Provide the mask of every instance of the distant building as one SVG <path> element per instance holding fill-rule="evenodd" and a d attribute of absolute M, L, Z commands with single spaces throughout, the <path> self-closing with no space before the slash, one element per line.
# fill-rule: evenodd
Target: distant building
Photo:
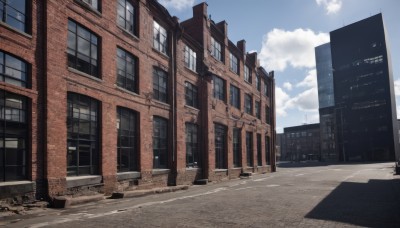
<path fill-rule="evenodd" d="M 396 109 L 390 55 L 385 36 L 385 29 L 381 13 L 336 30 L 330 33 L 330 48 L 328 43 L 316 48 L 318 88 L 320 99 L 320 107 L 322 160 L 361 161 L 391 161 L 395 160 L 395 153 L 399 158 L 398 127 L 396 117 Z M 327 53 L 331 50 L 333 81 L 330 77 L 329 60 Z M 332 144 L 334 138 L 336 142 Z"/>
<path fill-rule="evenodd" d="M 309 125 L 304 125 L 284 128 L 284 132 L 283 141 L 285 145 L 281 149 L 281 154 L 282 160 L 291 161 L 320 160 L 320 128 L 319 124 L 307 124 Z"/>

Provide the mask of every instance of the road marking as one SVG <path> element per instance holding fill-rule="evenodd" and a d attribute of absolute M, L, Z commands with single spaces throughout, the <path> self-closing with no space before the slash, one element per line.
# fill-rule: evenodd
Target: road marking
<path fill-rule="evenodd" d="M 294 175 L 297 176 L 301 176 L 306 174 L 296 174 L 298 175 Z"/>
<path fill-rule="evenodd" d="M 266 187 L 279 187 L 281 185 L 273 184 L 269 184 L 271 185 L 267 185 Z"/>
<path fill-rule="evenodd" d="M 97 218 L 99 217 L 106 216 L 119 213 L 124 213 L 131 210 L 147 206 L 150 206 L 158 204 L 162 204 L 189 198 L 193 198 L 197 197 L 216 193 L 227 190 L 227 188 L 223 187 L 219 188 L 218 188 L 206 192 L 192 195 L 184 196 L 173 198 L 167 200 L 150 202 L 140 204 L 130 207 L 125 208 L 97 214 L 81 213 L 74 214 L 68 215 L 67 216 L 72 218 L 63 217 L 65 218 L 57 218 L 57 220 L 49 222 L 45 222 L 31 225 L 30 228 L 37 228 L 64 223 L 69 222 L 85 219 Z"/>
<path fill-rule="evenodd" d="M 252 180 L 255 182 L 263 181 L 271 178 L 272 176 L 264 178 L 263 178 Z"/>
<path fill-rule="evenodd" d="M 251 189 L 255 187 L 245 187 L 241 188 L 235 189 L 235 191 L 240 190 Z"/>

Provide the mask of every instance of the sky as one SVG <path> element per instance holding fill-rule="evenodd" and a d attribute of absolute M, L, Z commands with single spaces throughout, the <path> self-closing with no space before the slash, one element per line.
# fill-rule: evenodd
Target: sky
<path fill-rule="evenodd" d="M 235 43 L 240 40 L 245 39 L 247 52 L 257 52 L 261 64 L 266 70 L 275 72 L 276 118 L 277 123 L 276 130 L 279 133 L 283 132 L 283 128 L 313 123 L 319 123 L 317 82 L 316 73 L 314 47 L 329 42 L 329 32 L 379 13 L 383 14 L 392 61 L 394 82 L 397 104 L 397 115 L 400 119 L 400 4 L 400 0 L 208 0 L 208 13 L 213 21 L 217 23 L 225 19 L 228 25 L 228 38 Z M 177 16 L 181 22 L 192 17 L 192 6 L 205 1 L 195 0 L 159 0 L 160 3 L 166 7 L 172 16 Z"/>

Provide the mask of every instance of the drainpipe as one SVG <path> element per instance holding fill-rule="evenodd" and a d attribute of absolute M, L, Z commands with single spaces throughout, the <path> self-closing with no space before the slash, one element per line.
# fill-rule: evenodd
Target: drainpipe
<path fill-rule="evenodd" d="M 176 185 L 177 171 L 177 145 L 176 147 L 177 141 L 176 131 L 177 125 L 177 120 L 176 122 L 177 116 L 177 97 L 176 93 L 177 93 L 176 89 L 177 85 L 177 75 L 176 66 L 177 68 L 176 59 L 176 51 L 177 38 L 176 34 L 178 33 L 179 25 L 178 18 L 174 17 L 174 29 L 171 36 L 172 38 L 171 50 L 172 48 L 170 62 L 171 60 L 172 90 L 172 125 L 172 170 L 172 175 L 170 180 L 170 184 L 172 185 Z"/>

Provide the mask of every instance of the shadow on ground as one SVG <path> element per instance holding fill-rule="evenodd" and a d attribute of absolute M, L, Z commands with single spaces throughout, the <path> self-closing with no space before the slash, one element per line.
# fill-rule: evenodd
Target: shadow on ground
<path fill-rule="evenodd" d="M 374 227 L 400 227 L 400 179 L 392 179 L 390 180 L 370 180 L 366 183 L 343 182 L 305 216 L 307 218 L 340 222 L 359 226 Z"/>

